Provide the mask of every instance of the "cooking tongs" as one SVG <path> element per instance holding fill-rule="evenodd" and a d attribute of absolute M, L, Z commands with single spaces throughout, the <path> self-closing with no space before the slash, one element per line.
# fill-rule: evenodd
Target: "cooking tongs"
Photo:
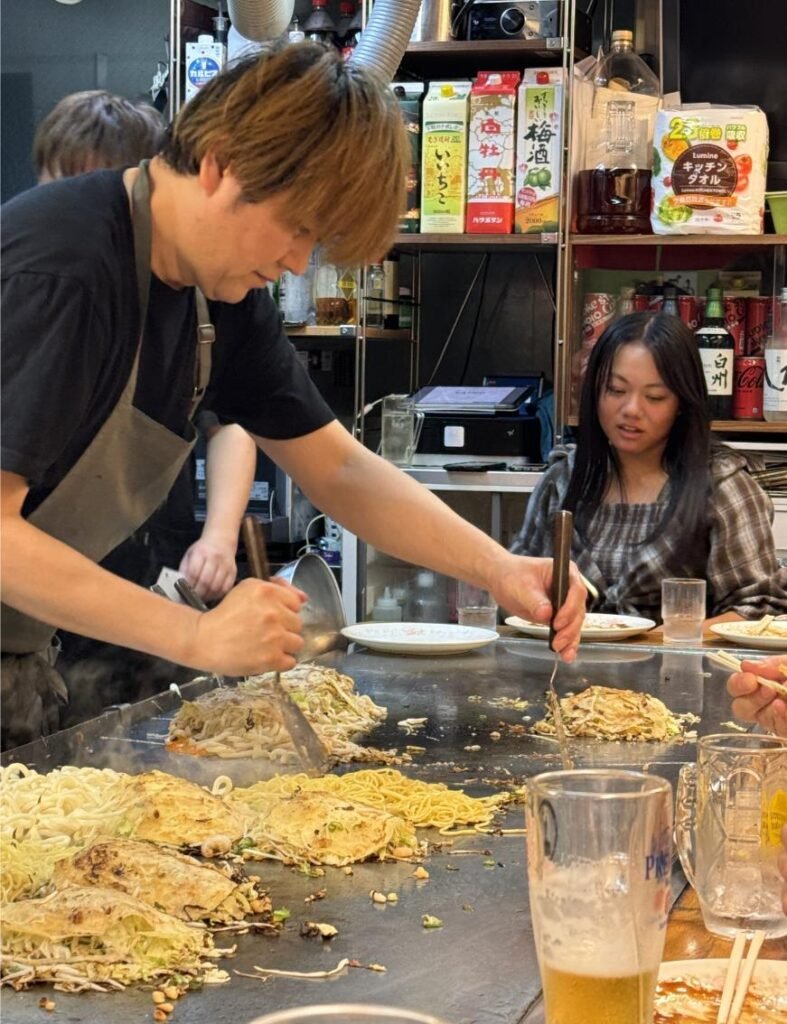
<path fill-rule="evenodd" d="M 554 525 L 553 544 L 553 565 L 551 591 L 551 600 L 553 611 L 553 619 L 566 600 L 569 588 L 569 576 L 571 544 L 573 533 L 573 513 L 561 509 L 557 514 Z M 553 668 L 549 681 L 549 697 L 563 768 L 568 770 L 574 768 L 573 761 L 568 752 L 567 740 L 560 702 L 557 695 L 554 683 L 561 657 L 555 651 Z M 552 620 L 549 631 L 549 647 L 554 651 L 553 642 L 556 635 Z"/>
<path fill-rule="evenodd" d="M 280 673 L 275 672 L 273 691 L 278 703 L 284 725 L 307 772 L 311 775 L 324 775 L 331 764 L 330 758 L 322 742 L 305 716 L 281 682 Z M 257 578 L 267 581 L 270 577 L 270 573 L 262 524 L 253 516 L 244 516 L 242 524 L 242 534 L 252 575 Z"/>

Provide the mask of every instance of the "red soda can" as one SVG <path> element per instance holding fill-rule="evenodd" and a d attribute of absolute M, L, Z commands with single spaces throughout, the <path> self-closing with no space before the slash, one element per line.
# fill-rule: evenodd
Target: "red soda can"
<path fill-rule="evenodd" d="M 590 350 L 606 328 L 616 317 L 616 296 L 610 293 L 593 292 L 584 294 L 584 300 L 581 325 L 582 335 L 582 347 Z"/>
<path fill-rule="evenodd" d="M 737 420 L 763 420 L 763 389 L 765 370 L 765 360 L 763 356 L 735 356 L 734 363 L 732 417 Z"/>
<path fill-rule="evenodd" d="M 635 293 L 633 300 L 633 306 L 634 312 L 647 312 L 649 307 L 649 297 L 645 294 Z"/>
<path fill-rule="evenodd" d="M 745 343 L 746 311 L 745 298 L 738 296 L 725 296 L 723 301 L 725 325 L 734 341 L 734 356 L 741 356 L 746 354 Z"/>
<path fill-rule="evenodd" d="M 764 348 L 768 335 L 770 307 L 771 298 L 758 296 L 747 298 L 745 345 L 745 354 L 751 356 L 763 356 Z"/>
<path fill-rule="evenodd" d="M 700 327 L 700 318 L 699 309 L 696 296 L 692 295 L 679 295 L 677 298 L 678 309 L 680 318 L 693 333 Z"/>

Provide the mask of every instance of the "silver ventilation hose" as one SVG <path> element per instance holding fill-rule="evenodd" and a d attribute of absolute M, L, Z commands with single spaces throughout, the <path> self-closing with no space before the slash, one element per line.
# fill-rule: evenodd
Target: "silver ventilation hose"
<path fill-rule="evenodd" d="M 362 34 L 361 40 L 350 59 L 375 70 L 388 82 L 392 80 L 410 40 L 422 0 L 375 0 L 372 15 Z"/>
<path fill-rule="evenodd" d="M 352 60 L 374 69 L 388 82 L 393 78 L 411 37 L 422 0 L 375 0 L 371 17 L 362 35 L 361 41 L 352 56 Z M 247 39 L 259 42 L 279 36 L 285 31 L 292 17 L 294 0 L 229 0 L 229 14 L 232 24 L 238 33 Z"/>

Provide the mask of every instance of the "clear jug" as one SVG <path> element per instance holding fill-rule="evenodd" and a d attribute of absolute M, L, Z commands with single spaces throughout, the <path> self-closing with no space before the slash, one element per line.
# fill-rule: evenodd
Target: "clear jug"
<path fill-rule="evenodd" d="M 381 453 L 383 458 L 399 466 L 409 466 L 417 447 L 423 425 L 424 414 L 416 409 L 411 396 L 392 394 L 383 398 L 382 416 Z"/>
<path fill-rule="evenodd" d="M 697 764 L 682 767 L 677 792 L 676 843 L 683 868 L 698 897 L 707 930 L 731 938 L 739 929 L 762 929 L 768 938 L 787 936 L 787 919 L 782 908 L 782 881 L 777 866 L 781 828 L 787 821 L 787 740 L 767 735 L 705 735 L 699 740 Z"/>

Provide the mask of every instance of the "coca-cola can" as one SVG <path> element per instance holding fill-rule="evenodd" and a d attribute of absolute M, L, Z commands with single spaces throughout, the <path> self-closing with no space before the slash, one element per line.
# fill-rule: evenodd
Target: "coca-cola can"
<path fill-rule="evenodd" d="M 692 332 L 696 332 L 700 325 L 700 317 L 699 308 L 696 295 L 678 295 L 677 301 L 679 316 L 682 321 Z"/>
<path fill-rule="evenodd" d="M 771 298 L 758 296 L 747 298 L 745 342 L 745 354 L 751 356 L 762 356 L 768 335 Z"/>
<path fill-rule="evenodd" d="M 734 342 L 734 356 L 742 356 L 746 354 L 745 343 L 746 321 L 746 303 L 744 298 L 739 296 L 725 296 L 723 301 L 724 309 L 725 326 L 732 337 Z"/>
<path fill-rule="evenodd" d="M 765 357 L 744 355 L 735 357 L 734 364 L 733 395 L 732 414 L 734 420 L 763 420 L 763 390 L 765 370 Z"/>
<path fill-rule="evenodd" d="M 594 292 L 585 294 L 583 307 L 581 328 L 582 332 L 582 348 L 591 349 L 608 325 L 615 319 L 616 311 L 616 296 L 611 293 Z"/>
<path fill-rule="evenodd" d="M 649 307 L 649 296 L 645 294 L 635 293 L 633 300 L 633 306 L 634 312 L 647 312 Z"/>

